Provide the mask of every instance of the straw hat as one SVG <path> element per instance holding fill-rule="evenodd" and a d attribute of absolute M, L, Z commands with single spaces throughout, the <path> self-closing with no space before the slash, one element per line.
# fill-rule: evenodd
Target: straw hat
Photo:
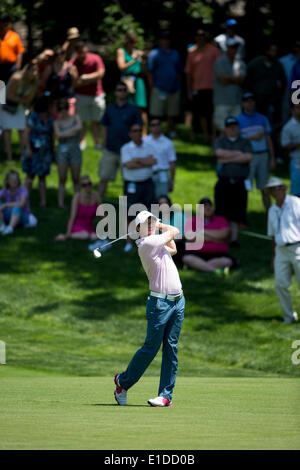
<path fill-rule="evenodd" d="M 76 27 L 72 27 L 67 30 L 67 39 L 69 40 L 79 38 L 80 34 L 78 29 Z"/>

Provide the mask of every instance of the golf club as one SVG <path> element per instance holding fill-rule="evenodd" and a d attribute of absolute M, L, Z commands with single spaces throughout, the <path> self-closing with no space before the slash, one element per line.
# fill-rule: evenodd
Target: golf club
<path fill-rule="evenodd" d="M 100 258 L 102 255 L 101 250 L 110 245 L 122 239 L 126 238 L 131 235 L 135 234 L 137 232 L 131 232 L 127 234 L 118 238 L 117 239 L 112 241 L 108 243 L 107 243 L 100 248 L 96 248 L 93 252 L 93 253 L 96 258 Z"/>

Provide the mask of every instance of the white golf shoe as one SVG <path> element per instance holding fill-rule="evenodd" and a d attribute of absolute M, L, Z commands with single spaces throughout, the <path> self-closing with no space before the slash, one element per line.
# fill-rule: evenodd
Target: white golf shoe
<path fill-rule="evenodd" d="M 121 387 L 121 386 L 118 379 L 119 378 L 119 374 L 116 374 L 114 377 L 114 382 L 116 386 L 116 390 L 114 392 L 115 399 L 120 406 L 125 406 L 127 403 L 127 391 Z"/>
<path fill-rule="evenodd" d="M 283 324 L 285 325 L 295 323 L 297 323 L 299 320 L 297 312 L 293 312 L 293 318 L 284 320 Z"/>
<path fill-rule="evenodd" d="M 171 407 L 172 405 L 172 401 L 166 398 L 162 397 L 159 396 L 159 397 L 153 399 L 149 399 L 148 402 L 149 405 L 153 407 Z"/>

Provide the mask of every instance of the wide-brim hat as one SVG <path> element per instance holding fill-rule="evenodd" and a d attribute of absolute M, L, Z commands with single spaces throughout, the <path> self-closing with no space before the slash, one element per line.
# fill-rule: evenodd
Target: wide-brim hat
<path fill-rule="evenodd" d="M 271 189 L 275 187 L 281 186 L 285 186 L 285 185 L 282 179 L 278 177 L 271 177 L 265 187 L 265 189 Z"/>
<path fill-rule="evenodd" d="M 67 39 L 69 40 L 79 38 L 80 36 L 79 30 L 75 27 L 72 27 L 67 30 Z"/>

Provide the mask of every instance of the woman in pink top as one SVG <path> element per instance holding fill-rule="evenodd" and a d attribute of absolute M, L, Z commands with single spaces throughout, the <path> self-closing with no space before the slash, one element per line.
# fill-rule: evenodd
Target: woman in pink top
<path fill-rule="evenodd" d="M 214 215 L 214 211 L 212 203 L 207 197 L 200 200 L 199 204 L 204 204 L 204 244 L 198 248 L 196 243 L 186 243 L 186 251 L 183 260 L 184 265 L 192 269 L 203 272 L 212 272 L 218 275 L 229 275 L 229 270 L 236 262 L 229 253 L 227 241 L 230 231 L 229 224 L 225 218 Z M 202 227 L 199 226 L 203 223 L 198 216 L 188 219 L 185 224 L 184 232 L 188 240 L 192 240 L 192 232 L 194 233 Z"/>
<path fill-rule="evenodd" d="M 92 184 L 88 175 L 84 175 L 80 179 L 81 192 L 74 195 L 71 208 L 71 213 L 67 228 L 67 234 L 60 234 L 54 239 L 57 241 L 64 241 L 70 238 L 82 240 L 96 240 L 97 236 L 93 224 L 93 220 L 95 217 L 97 208 L 101 201 L 97 193 L 92 192 Z"/>

